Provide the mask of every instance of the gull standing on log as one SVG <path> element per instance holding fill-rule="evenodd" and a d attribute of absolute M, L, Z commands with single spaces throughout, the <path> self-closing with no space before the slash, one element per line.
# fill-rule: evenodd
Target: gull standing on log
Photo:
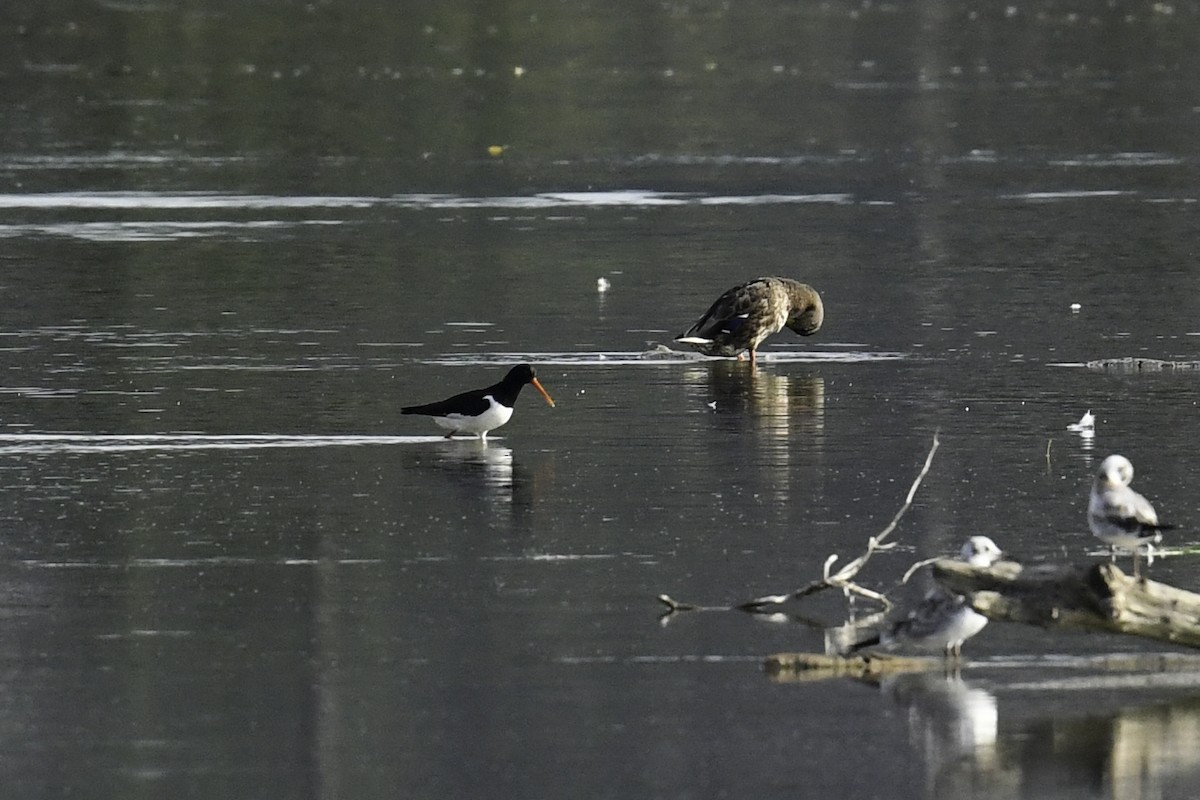
<path fill-rule="evenodd" d="M 922 601 L 907 615 L 878 636 L 855 645 L 852 651 L 879 644 L 889 646 L 906 645 L 923 650 L 942 650 L 946 658 L 961 659 L 961 647 L 964 642 L 978 633 L 986 626 L 988 619 L 974 610 L 964 597 L 938 587 L 930 591 Z M 960 559 L 975 567 L 988 567 L 1002 559 L 1004 554 L 994 541 L 985 536 L 973 536 L 961 548 Z"/>
<path fill-rule="evenodd" d="M 1127 457 L 1115 454 L 1107 457 L 1101 464 L 1090 493 L 1088 512 L 1089 527 L 1094 535 L 1109 545 L 1114 561 L 1117 547 L 1132 551 L 1134 562 L 1134 576 L 1139 577 L 1139 549 L 1142 544 L 1147 544 L 1148 566 L 1153 560 L 1153 545 L 1161 540 L 1161 531 L 1172 529 L 1174 525 L 1160 523 L 1155 509 L 1145 497 L 1130 488 L 1134 473 L 1133 466 Z"/>
<path fill-rule="evenodd" d="M 774 277 L 761 277 L 733 287 L 723 293 L 701 317 L 685 332 L 675 339 L 711 356 L 740 356 L 749 349 L 751 365 L 756 363 L 756 350 L 763 340 L 786 327 L 803 336 L 813 335 L 821 328 L 824 315 L 822 298 L 811 286 L 788 278 Z"/>

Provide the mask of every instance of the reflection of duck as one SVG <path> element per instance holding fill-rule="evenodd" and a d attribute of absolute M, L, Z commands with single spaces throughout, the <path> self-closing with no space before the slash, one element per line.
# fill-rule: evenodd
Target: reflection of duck
<path fill-rule="evenodd" d="M 500 382 L 488 387 L 461 393 L 444 400 L 422 405 L 403 407 L 400 413 L 431 416 L 438 426 L 448 430 L 446 439 L 459 432 L 478 435 L 480 441 L 485 441 L 488 432 L 505 424 L 511 418 L 517 397 L 525 385 L 530 384 L 541 393 L 548 405 L 554 407 L 554 402 L 538 380 L 532 367 L 526 363 L 512 368 Z"/>
<path fill-rule="evenodd" d="M 824 379 L 818 375 L 792 376 L 770 372 L 757 371 L 747 374 L 731 362 L 719 361 L 705 363 L 703 371 L 697 370 L 696 377 L 708 379 L 710 391 L 710 405 L 718 414 L 750 412 L 765 427 L 785 434 L 797 421 L 818 430 L 824 425 Z"/>
<path fill-rule="evenodd" d="M 823 304 L 819 294 L 810 286 L 788 278 L 762 277 L 733 287 L 723 293 L 695 323 L 675 340 L 693 347 L 707 355 L 718 356 L 739 356 L 749 349 L 751 364 L 756 363 L 756 350 L 763 340 L 786 327 L 803 336 L 813 335 L 823 324 Z"/>

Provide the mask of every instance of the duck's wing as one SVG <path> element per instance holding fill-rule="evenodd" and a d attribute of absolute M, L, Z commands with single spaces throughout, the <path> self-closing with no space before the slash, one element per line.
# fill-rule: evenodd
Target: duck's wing
<path fill-rule="evenodd" d="M 693 340 L 697 342 L 712 341 L 720 337 L 744 338 L 747 325 L 754 326 L 770 316 L 769 303 L 771 295 L 769 282 L 764 279 L 757 279 L 734 287 L 724 292 L 689 329 L 678 337 L 677 341 Z"/>

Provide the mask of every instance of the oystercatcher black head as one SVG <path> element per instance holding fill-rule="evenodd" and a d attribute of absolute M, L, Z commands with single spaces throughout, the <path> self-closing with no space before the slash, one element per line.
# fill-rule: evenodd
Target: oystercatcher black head
<path fill-rule="evenodd" d="M 423 405 L 402 407 L 401 414 L 416 414 L 430 416 L 437 425 L 448 430 L 446 439 L 458 432 L 478 435 L 481 441 L 485 441 L 488 432 L 505 424 L 511 418 L 517 397 L 525 385 L 532 384 L 552 408 L 556 404 L 538 380 L 532 367 L 526 363 L 512 368 L 500 382 L 488 387 L 461 393 L 444 400 Z"/>

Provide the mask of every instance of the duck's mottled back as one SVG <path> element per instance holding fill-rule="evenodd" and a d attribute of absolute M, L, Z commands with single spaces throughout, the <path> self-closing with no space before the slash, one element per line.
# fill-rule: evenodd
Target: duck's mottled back
<path fill-rule="evenodd" d="M 808 336 L 820 329 L 824 318 L 823 304 L 819 294 L 811 286 L 789 278 L 761 277 L 731 288 L 721 295 L 693 326 L 675 340 L 687 344 L 708 355 L 719 356 L 737 356 L 749 349 L 753 362 L 758 347 L 764 339 L 786 327 L 801 335 Z"/>

